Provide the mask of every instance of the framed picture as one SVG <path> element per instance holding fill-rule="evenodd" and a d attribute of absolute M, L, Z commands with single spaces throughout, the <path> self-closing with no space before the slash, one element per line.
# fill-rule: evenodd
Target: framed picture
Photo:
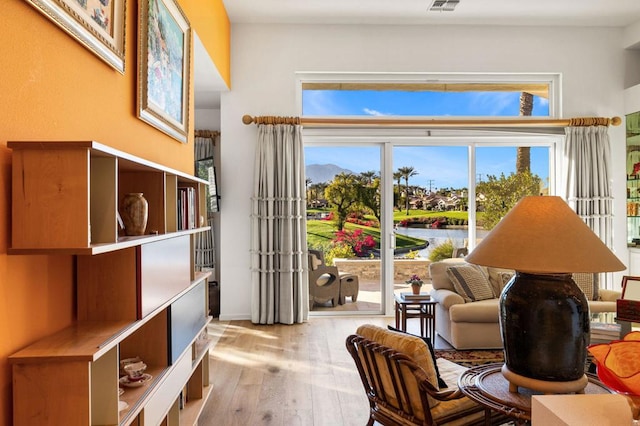
<path fill-rule="evenodd" d="M 139 0 L 139 14 L 140 28 L 138 34 L 139 39 L 138 60 L 138 117 L 153 126 L 181 142 L 187 143 L 189 92 L 190 58 L 191 42 L 190 25 L 182 10 L 174 0 Z"/>
<path fill-rule="evenodd" d="M 623 276 L 622 281 L 622 293 L 621 298 L 616 301 L 617 307 L 617 313 L 616 317 L 618 321 L 636 322 L 640 322 L 640 277 L 632 276 Z"/>
<path fill-rule="evenodd" d="M 45 16 L 81 43 L 108 64 L 124 75 L 125 64 L 125 26 L 126 10 L 125 6 L 126 0 L 25 0 Z"/>
<path fill-rule="evenodd" d="M 213 157 L 208 157 L 208 158 L 197 160 L 195 164 L 195 172 L 196 176 L 202 179 L 208 180 L 209 182 L 207 197 L 207 208 L 209 213 L 219 211 L 219 196 L 217 192 L 217 187 L 216 174 L 214 164 Z"/>
<path fill-rule="evenodd" d="M 623 276 L 622 281 L 622 292 L 621 299 L 626 300 L 640 301 L 640 277 L 628 276 Z"/>

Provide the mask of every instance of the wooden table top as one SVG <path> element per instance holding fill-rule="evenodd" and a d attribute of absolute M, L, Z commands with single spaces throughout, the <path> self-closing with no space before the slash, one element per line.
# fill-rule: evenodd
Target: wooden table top
<path fill-rule="evenodd" d="M 511 417 L 524 420 L 531 420 L 531 397 L 542 393 L 521 387 L 518 388 L 518 393 L 509 392 L 509 383 L 501 372 L 502 363 L 493 363 L 469 368 L 460 376 L 458 386 L 465 395 L 474 401 L 488 408 L 505 414 Z M 614 392 L 606 388 L 595 376 L 587 374 L 589 381 L 585 389 L 585 394 L 606 394 Z"/>

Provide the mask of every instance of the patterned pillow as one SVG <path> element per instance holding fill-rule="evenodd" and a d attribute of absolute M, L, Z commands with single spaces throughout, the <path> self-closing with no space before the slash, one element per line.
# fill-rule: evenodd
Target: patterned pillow
<path fill-rule="evenodd" d="M 498 275 L 500 277 L 501 283 L 502 288 L 504 288 L 506 285 L 511 279 L 515 274 L 516 273 L 510 272 L 499 272 Z"/>
<path fill-rule="evenodd" d="M 572 276 L 573 279 L 578 286 L 584 293 L 588 301 L 589 300 L 599 300 L 599 278 L 598 274 L 590 273 L 573 273 Z"/>
<path fill-rule="evenodd" d="M 474 265 L 468 265 L 452 266 L 447 269 L 447 273 L 452 282 L 457 293 L 461 295 L 466 302 L 470 302 L 494 298 L 495 296 L 488 278 L 480 268 Z"/>

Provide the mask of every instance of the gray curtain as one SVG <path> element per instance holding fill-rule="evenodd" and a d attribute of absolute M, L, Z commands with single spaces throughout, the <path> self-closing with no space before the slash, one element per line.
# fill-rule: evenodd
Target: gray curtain
<path fill-rule="evenodd" d="M 195 242 L 194 261 L 196 269 L 203 271 L 214 271 L 212 280 L 216 278 L 215 270 L 216 266 L 215 257 L 215 249 L 213 219 L 213 212 L 207 211 L 207 224 L 211 228 L 207 231 L 196 234 Z M 220 136 L 218 132 L 200 131 L 207 136 L 198 136 L 198 132 L 196 132 L 195 143 L 195 150 L 194 157 L 195 161 L 214 157 L 214 145 L 219 142 Z"/>
<path fill-rule="evenodd" d="M 252 204 L 251 255 L 252 279 L 252 322 L 259 324 L 281 323 L 286 324 L 300 323 L 308 320 L 308 275 L 306 257 L 305 177 L 303 145 L 300 126 L 285 124 L 270 125 L 260 124 L 258 128 Z"/>
<path fill-rule="evenodd" d="M 569 205 L 601 239 L 608 247 L 612 249 L 613 237 L 613 202 L 611 186 L 611 150 L 607 126 L 591 126 L 587 127 L 567 127 L 565 131 L 566 137 L 564 154 L 567 161 L 566 198 Z M 611 274 L 607 274 L 606 281 L 610 285 Z"/>

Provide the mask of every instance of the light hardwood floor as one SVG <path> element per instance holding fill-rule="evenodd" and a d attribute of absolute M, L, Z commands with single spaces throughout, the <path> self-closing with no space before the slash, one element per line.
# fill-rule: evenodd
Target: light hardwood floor
<path fill-rule="evenodd" d="M 262 326 L 253 324 L 249 321 L 213 322 L 209 327 L 209 333 L 217 343 L 210 354 L 212 394 L 202 414 L 199 425 L 273 425 L 292 426 L 296 425 L 313 426 L 365 425 L 368 419 L 368 403 L 354 363 L 345 347 L 345 338 L 356 330 L 359 325 L 369 323 L 385 327 L 395 321 L 389 317 L 352 317 L 312 318 L 305 324 Z"/>

